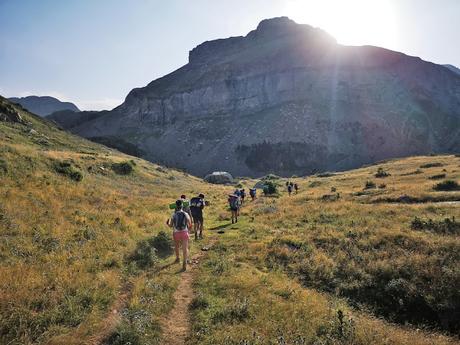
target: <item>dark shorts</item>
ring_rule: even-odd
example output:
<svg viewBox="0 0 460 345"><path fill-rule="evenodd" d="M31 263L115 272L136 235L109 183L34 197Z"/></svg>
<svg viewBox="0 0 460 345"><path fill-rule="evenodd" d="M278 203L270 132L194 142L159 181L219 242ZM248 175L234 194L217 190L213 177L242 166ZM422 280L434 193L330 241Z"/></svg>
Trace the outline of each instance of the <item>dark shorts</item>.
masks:
<svg viewBox="0 0 460 345"><path fill-rule="evenodd" d="M230 207L230 210L234 212L237 212L238 210L238 208L234 208Z"/></svg>
<svg viewBox="0 0 460 345"><path fill-rule="evenodd" d="M198 222L202 224L203 224L203 215L202 213L200 214L192 214L193 222L198 223Z"/></svg>

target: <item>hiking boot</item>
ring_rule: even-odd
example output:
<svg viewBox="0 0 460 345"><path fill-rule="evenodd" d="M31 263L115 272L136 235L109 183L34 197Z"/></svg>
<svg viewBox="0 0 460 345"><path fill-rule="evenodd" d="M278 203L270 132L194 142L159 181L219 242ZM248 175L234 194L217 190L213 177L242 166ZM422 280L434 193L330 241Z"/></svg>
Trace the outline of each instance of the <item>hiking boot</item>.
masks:
<svg viewBox="0 0 460 345"><path fill-rule="evenodd" d="M175 263L179 263L180 262L180 258L176 258L174 262Z"/></svg>
<svg viewBox="0 0 460 345"><path fill-rule="evenodd" d="M187 269L187 264L188 263L184 262L182 267L182 271L184 271L184 273Z"/></svg>

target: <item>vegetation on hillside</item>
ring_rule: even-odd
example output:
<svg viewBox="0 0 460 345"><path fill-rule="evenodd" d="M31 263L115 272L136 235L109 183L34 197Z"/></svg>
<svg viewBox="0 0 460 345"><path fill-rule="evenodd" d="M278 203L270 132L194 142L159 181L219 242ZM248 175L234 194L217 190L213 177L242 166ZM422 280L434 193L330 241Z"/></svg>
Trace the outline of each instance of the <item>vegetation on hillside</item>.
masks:
<svg viewBox="0 0 460 345"><path fill-rule="evenodd" d="M300 192L288 197L280 180L277 198L260 196L254 202L246 201L238 224L229 224L226 196L233 188L207 184L181 172L163 168L73 136L26 112L19 107L14 107L24 122L0 122L0 344L161 344L161 318L166 316L174 303L173 296L180 278L174 265L169 232L164 223L170 211L167 205L181 194L204 193L211 206L205 210L205 241L192 244L193 253L203 246L209 249L199 264L195 280L195 298L190 306L192 326L188 344L457 344L460 278L458 225L460 193L454 190L433 190L433 176L445 173L449 181L458 181L460 158L451 156L419 157L392 161L349 172L291 179L300 185ZM364 189L366 182L377 178L386 185ZM245 179L241 182L245 188L252 187L256 181ZM379 168L388 175L376 178Z"/></svg>

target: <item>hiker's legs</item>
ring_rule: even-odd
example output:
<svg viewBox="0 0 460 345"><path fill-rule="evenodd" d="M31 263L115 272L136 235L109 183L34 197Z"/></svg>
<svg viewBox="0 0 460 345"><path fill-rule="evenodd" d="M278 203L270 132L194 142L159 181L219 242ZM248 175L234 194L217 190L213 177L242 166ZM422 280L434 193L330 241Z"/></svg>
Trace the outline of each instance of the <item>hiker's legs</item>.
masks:
<svg viewBox="0 0 460 345"><path fill-rule="evenodd" d="M203 236L203 220L200 220L199 225L198 225L200 233L199 236L202 240Z"/></svg>
<svg viewBox="0 0 460 345"><path fill-rule="evenodd" d="M184 239L185 240L182 240L183 258L183 266L184 270L185 270L187 262L188 256L188 249L189 241L188 239Z"/></svg>
<svg viewBox="0 0 460 345"><path fill-rule="evenodd" d="M178 240L174 240L175 249L176 261L179 262L180 260L179 251L180 241Z"/></svg>

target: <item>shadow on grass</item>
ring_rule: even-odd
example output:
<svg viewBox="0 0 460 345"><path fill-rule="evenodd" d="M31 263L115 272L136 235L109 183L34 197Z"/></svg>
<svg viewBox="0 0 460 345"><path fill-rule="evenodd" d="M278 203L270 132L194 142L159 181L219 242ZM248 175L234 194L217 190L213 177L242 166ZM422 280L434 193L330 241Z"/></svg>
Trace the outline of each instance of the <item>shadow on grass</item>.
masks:
<svg viewBox="0 0 460 345"><path fill-rule="evenodd" d="M219 230L224 229L233 224L229 223L226 223L228 224L225 224L217 226L214 227L209 229L210 230Z"/></svg>

